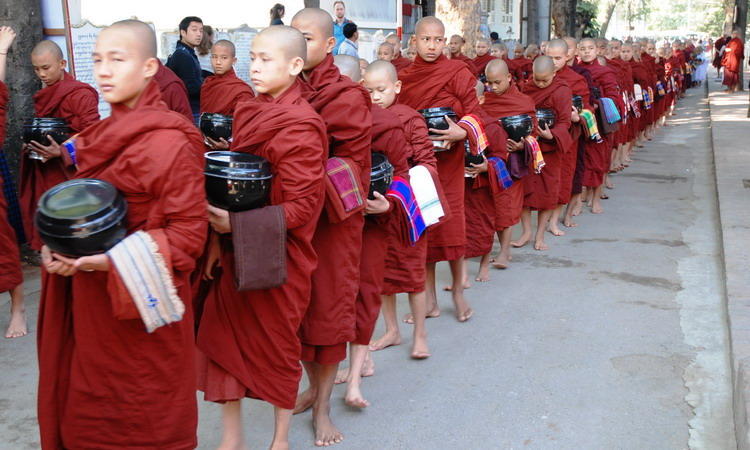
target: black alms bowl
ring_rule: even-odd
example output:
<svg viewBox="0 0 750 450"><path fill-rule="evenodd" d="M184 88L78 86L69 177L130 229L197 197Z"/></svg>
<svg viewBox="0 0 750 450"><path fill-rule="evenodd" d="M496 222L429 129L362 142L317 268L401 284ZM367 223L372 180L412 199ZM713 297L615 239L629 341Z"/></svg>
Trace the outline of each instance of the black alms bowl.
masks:
<svg viewBox="0 0 750 450"><path fill-rule="evenodd" d="M232 129L233 119L231 116L227 116L216 113L204 113L200 115L199 124L200 129L204 135L215 141L218 141L222 138L229 141L232 135Z"/></svg>
<svg viewBox="0 0 750 450"><path fill-rule="evenodd" d="M542 128L546 127L551 129L555 123L555 112L551 109L536 109L536 116L540 127Z"/></svg>
<svg viewBox="0 0 750 450"><path fill-rule="evenodd" d="M61 118L45 117L47 118L33 118L28 120L23 127L23 141L28 144L33 140L43 145L49 145L48 134L56 143L61 144L69 138L72 133L71 129L65 120Z"/></svg>
<svg viewBox="0 0 750 450"><path fill-rule="evenodd" d="M449 128L449 123L445 120L445 116L449 116L452 121L457 122L458 118L456 114L451 108L443 107L439 107L435 108L431 108L419 110L419 112L424 118L428 128L446 130Z"/></svg>
<svg viewBox="0 0 750 450"><path fill-rule="evenodd" d="M582 97L578 95L574 95L572 98L572 102L576 109L579 113L583 110L583 101Z"/></svg>
<svg viewBox="0 0 750 450"><path fill-rule="evenodd" d="M482 154L475 155L471 153L471 151L467 149L465 152L465 167L472 167L471 164L479 165L483 163L484 162L484 158Z"/></svg>
<svg viewBox="0 0 750 450"><path fill-rule="evenodd" d="M369 199L374 199L374 192L377 192L384 196L389 189L393 179L393 167L390 163L385 155L381 153L373 152L372 155L372 165L369 191L368 196Z"/></svg>
<svg viewBox="0 0 750 450"><path fill-rule="evenodd" d="M510 116L499 119L509 138L519 143L524 138L530 135L533 130L533 121L530 115L526 114L522 114L518 115Z"/></svg>
<svg viewBox="0 0 750 450"><path fill-rule="evenodd" d="M124 238L126 234L125 219L127 212L127 204L123 196L108 182L96 179L75 179L58 184L44 193L39 200L35 221L41 240L54 252L73 257L78 257L103 253L107 251Z"/></svg>
<svg viewBox="0 0 750 450"><path fill-rule="evenodd" d="M207 197L210 204L222 209L235 212L253 209L265 206L268 201L270 193L272 176L270 164L265 158L252 154L224 151L214 151L205 153L206 164L204 172Z"/></svg>

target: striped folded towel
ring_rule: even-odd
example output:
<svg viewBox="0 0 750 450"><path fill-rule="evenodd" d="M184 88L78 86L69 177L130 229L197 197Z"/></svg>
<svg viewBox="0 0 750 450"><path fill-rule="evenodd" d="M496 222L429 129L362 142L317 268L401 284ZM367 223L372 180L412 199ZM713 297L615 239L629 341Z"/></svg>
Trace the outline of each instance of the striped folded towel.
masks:
<svg viewBox="0 0 750 450"><path fill-rule="evenodd" d="M597 142L601 142L601 136L599 132L595 116L593 112L587 109L581 111L580 115L583 120L585 134L589 139Z"/></svg>
<svg viewBox="0 0 750 450"><path fill-rule="evenodd" d="M489 142L480 119L476 115L470 114L463 117L459 120L458 124L462 124L467 125L473 135L473 139L468 140L471 142L475 142L477 148L471 148L475 146L470 146L470 151L473 155L477 155L484 151L489 146Z"/></svg>
<svg viewBox="0 0 750 450"><path fill-rule="evenodd" d="M513 181L504 161L502 159L495 157L491 157L487 159L489 165L492 169L498 182L498 186L503 189L507 189L513 185Z"/></svg>
<svg viewBox="0 0 750 450"><path fill-rule="evenodd" d="M524 146L528 148L532 155L532 164L534 172L537 174L541 173L542 170L546 164L543 157L542 152L536 139L528 135L524 140Z"/></svg>
<svg viewBox="0 0 750 450"><path fill-rule="evenodd" d="M642 101L643 99L643 91L642 87L638 84L634 84L634 95L636 100L638 101Z"/></svg>
<svg viewBox="0 0 750 450"><path fill-rule="evenodd" d="M611 124L620 121L621 117L619 112L614 101L610 98L604 97L600 99L601 104L603 107L605 115L607 122Z"/></svg>
<svg viewBox="0 0 750 450"><path fill-rule="evenodd" d="M107 253L130 296L149 334L159 327L182 320L185 309L184 304L177 294L170 272L161 254L155 240L146 231L138 231L125 238L111 249Z"/></svg>
<svg viewBox="0 0 750 450"><path fill-rule="evenodd" d="M663 83L660 80L656 85L657 90L657 94L661 97L667 94L666 93Z"/></svg>
<svg viewBox="0 0 750 450"><path fill-rule="evenodd" d="M333 186L340 200L345 212L349 212L364 205L364 199L359 186L359 181L350 167L342 158L333 157L326 160L326 175Z"/></svg>
<svg viewBox="0 0 750 450"><path fill-rule="evenodd" d="M439 222L440 219L446 215L439 198L437 190L429 170L425 166L418 165L409 169L410 184L417 203L421 212L424 223L428 227Z"/></svg>
<svg viewBox="0 0 750 450"><path fill-rule="evenodd" d="M425 231L426 227L420 208L413 191L407 180L399 176L395 176L386 195L397 199L403 208L405 214L408 219L407 222L409 234L409 240L413 246Z"/></svg>

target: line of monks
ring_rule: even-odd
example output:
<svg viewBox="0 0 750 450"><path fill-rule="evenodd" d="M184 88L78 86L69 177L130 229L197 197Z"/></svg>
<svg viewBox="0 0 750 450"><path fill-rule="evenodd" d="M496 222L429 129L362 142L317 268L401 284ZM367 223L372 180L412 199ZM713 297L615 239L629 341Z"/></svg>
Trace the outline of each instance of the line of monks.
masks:
<svg viewBox="0 0 750 450"><path fill-rule="evenodd" d="M413 324L412 359L429 358L425 318L440 316L436 292L435 263L448 260L452 276L451 293L458 321L467 322L474 313L464 295L467 280L465 258L482 257L477 281L488 281L490 264L501 270L510 266L510 249L534 240L535 250L546 250L545 234L562 235L587 201L593 213L601 213L607 175L627 167L633 148L650 139L684 91L688 65L679 42L657 50L653 43L565 38L514 50L518 58L508 60L505 46L480 39L474 60L461 56L461 37L446 38L442 21L426 16L416 26L411 59L401 56L398 37L389 35L375 62L366 65L348 56L333 57L333 21L326 11L308 7L295 15L290 26L272 26L260 32L252 42L251 88L234 74L235 48L230 41L217 41L211 52L215 73L201 88L201 111L233 116L232 141L205 139L192 122L184 86L156 58L156 38L150 26L135 20L120 21L101 31L92 54L95 76L103 99L112 105L112 116L99 121L97 91L67 74L60 49L49 40L39 43L30 56L44 87L34 97L36 116L65 118L77 134L63 145L32 143L23 152L34 150L42 159L22 158L20 189L27 236L42 256L42 286L38 325L39 388L38 415L43 448L194 448L197 444L196 390L203 391L205 400L222 404L223 430L221 448L244 448L240 401L248 396L274 405L275 428L271 449L287 448L291 415L312 409L314 443L325 447L344 440L329 414L333 384L346 381L345 403L360 409L369 405L361 390L362 377L374 373L370 352L401 343L396 314L396 294L407 293L412 313L404 320ZM185 310L182 319L146 332L140 299L112 253L73 258L51 252L39 239L31 220L38 197L55 184L73 178L97 178L113 184L128 201L127 238L117 246L143 265L153 256ZM231 213L206 204L204 186L204 152L224 148L265 157L273 173L269 206L255 210ZM0 291L16 291L21 282L16 243L0 203ZM277 262L250 256L272 253L277 238L281 238L284 280L261 287L244 285L246 273ZM383 153L393 167L394 182L387 194L367 198L373 152ZM532 135L512 140L500 119L525 114L533 119ZM451 108L457 119L445 118L447 129L428 129L419 109ZM0 72L14 36L10 29L0 27ZM383 338L372 340L381 305L387 328ZM536 120L539 109L552 110L554 124ZM146 254L131 249L134 236L147 241ZM8 89L0 82L3 131ZM10 326L26 333L21 300L19 320ZM511 243L511 228L521 222L523 234ZM496 233L501 244L500 254L490 257ZM298 393L304 367L310 386ZM338 371L349 345L349 369ZM532 231L532 213L537 212L537 229Z"/></svg>

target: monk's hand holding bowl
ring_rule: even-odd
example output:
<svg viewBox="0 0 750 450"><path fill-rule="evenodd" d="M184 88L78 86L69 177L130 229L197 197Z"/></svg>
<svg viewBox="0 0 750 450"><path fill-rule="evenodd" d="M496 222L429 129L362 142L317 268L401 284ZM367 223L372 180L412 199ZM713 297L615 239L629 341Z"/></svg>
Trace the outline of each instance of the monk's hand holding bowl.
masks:
<svg viewBox="0 0 750 450"><path fill-rule="evenodd" d="M511 139L507 139L506 150L510 153L522 150L524 146L523 140L519 141L515 141Z"/></svg>
<svg viewBox="0 0 750 450"><path fill-rule="evenodd" d="M215 266L220 265L220 251L219 235L215 233L210 233L206 265L203 276L203 280L213 280L213 270Z"/></svg>
<svg viewBox="0 0 750 450"><path fill-rule="evenodd" d="M218 142L206 136L205 139L206 144L211 148L217 150L224 150L229 149L230 145L228 141L224 138L220 138Z"/></svg>
<svg viewBox="0 0 750 450"><path fill-rule="evenodd" d="M390 204L384 196L378 192L374 192L373 195L376 198L372 200L368 198L366 202L366 206L365 211L366 214L382 214L386 212L390 209Z"/></svg>
<svg viewBox="0 0 750 450"><path fill-rule="evenodd" d="M48 161L47 160L61 156L61 147L52 137L48 136L49 145L43 145L40 143L32 140L29 145L30 145L31 149L35 151L42 157L44 162Z"/></svg>
<svg viewBox="0 0 750 450"><path fill-rule="evenodd" d="M571 116L571 120L573 123L577 123L580 121L580 117L577 110L575 106L573 106L572 109Z"/></svg>
<svg viewBox="0 0 750 450"><path fill-rule="evenodd" d="M105 254L96 254L98 255L93 255L81 257L75 260L74 265L75 268L86 272L97 271L109 271L109 257Z"/></svg>
<svg viewBox="0 0 750 450"><path fill-rule="evenodd" d="M470 163L470 167L466 167L465 170L466 173L474 177L480 173L484 173L488 171L488 163L486 157L482 154L483 162L479 164Z"/></svg>
<svg viewBox="0 0 750 450"><path fill-rule="evenodd" d="M229 212L225 210L215 207L211 205L208 205L209 222L213 230L220 234L225 234L231 232L231 224L229 218Z"/></svg>
<svg viewBox="0 0 750 450"><path fill-rule="evenodd" d="M451 143L463 140L467 138L467 132L453 121L446 114L445 119L449 126L449 128L444 130L429 128L430 137L432 140L447 141Z"/></svg>
<svg viewBox="0 0 750 450"><path fill-rule="evenodd" d="M75 259L65 257L56 253L53 253L45 244L41 250L41 255L42 263L47 271L48 273L64 276L71 276L75 274L77 270L75 266Z"/></svg>
<svg viewBox="0 0 750 450"><path fill-rule="evenodd" d="M550 130L545 123L543 129L541 125L538 125L538 128L539 136L547 140L552 140L553 136Z"/></svg>

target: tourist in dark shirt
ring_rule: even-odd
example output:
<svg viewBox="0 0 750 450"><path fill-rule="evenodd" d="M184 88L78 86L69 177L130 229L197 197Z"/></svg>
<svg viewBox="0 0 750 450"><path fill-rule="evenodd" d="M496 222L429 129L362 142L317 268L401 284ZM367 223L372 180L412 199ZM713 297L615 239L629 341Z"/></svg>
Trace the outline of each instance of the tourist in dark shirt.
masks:
<svg viewBox="0 0 750 450"><path fill-rule="evenodd" d="M271 8L270 13L270 19L271 17L270 26L277 25L284 25L282 19L285 13L285 8L283 4L277 3Z"/></svg>
<svg viewBox="0 0 750 450"><path fill-rule="evenodd" d="M203 80L200 63L196 54L195 49L200 44L203 37L203 23L200 18L193 16L183 18L179 25L180 39L177 43L175 50L169 57L166 64L184 83L188 91L188 95L192 112L196 122L200 113L200 90Z"/></svg>

